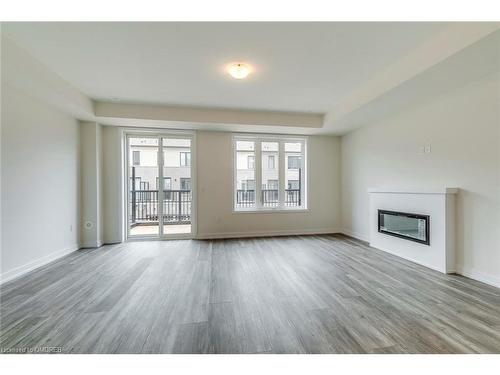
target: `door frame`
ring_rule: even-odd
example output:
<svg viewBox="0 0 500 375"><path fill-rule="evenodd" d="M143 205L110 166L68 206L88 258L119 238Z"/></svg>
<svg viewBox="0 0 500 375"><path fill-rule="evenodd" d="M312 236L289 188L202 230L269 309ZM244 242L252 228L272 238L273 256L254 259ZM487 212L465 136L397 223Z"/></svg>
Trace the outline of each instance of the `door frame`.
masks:
<svg viewBox="0 0 500 375"><path fill-rule="evenodd" d="M166 129L153 129L123 128L123 143L124 147L123 158L124 195L125 199L123 200L125 205L123 220L125 228L125 241L164 240L192 239L196 237L197 229L197 196L196 145L196 131L186 131ZM157 138L159 142L158 145L159 153L163 151L163 138L187 138L191 139L191 164L190 168L191 180L191 233L186 233L170 235L162 234L163 217L162 213L163 207L160 203L158 208L159 218L159 231L158 235L151 235L131 236L129 224L130 211L129 196L130 187L129 164L129 137L134 137ZM158 177L160 181L163 174L163 152L158 160ZM159 203L163 201L163 191L159 191L158 198Z"/></svg>

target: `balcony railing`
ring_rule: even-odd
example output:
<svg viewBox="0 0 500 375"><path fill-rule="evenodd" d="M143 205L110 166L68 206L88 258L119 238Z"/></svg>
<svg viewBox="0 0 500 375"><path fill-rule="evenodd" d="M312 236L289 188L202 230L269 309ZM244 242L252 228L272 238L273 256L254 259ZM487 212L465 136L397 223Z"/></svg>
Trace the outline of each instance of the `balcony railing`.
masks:
<svg viewBox="0 0 500 375"><path fill-rule="evenodd" d="M237 190L236 198L236 202L239 207L251 207L255 205L255 190ZM277 207L279 204L279 191L276 189L271 190L265 189L267 190L261 190L261 202L264 207ZM301 194L300 189L286 189L284 203L286 207L301 207Z"/></svg>
<svg viewBox="0 0 500 375"><path fill-rule="evenodd" d="M192 201L191 190L164 190L162 206L163 210L163 221L165 225L172 224L189 224L191 221L191 203ZM151 223L153 222L158 223L159 219L158 206L158 190L134 190L129 192L130 196L129 202L130 206L130 217L131 225L137 225Z"/></svg>
<svg viewBox="0 0 500 375"><path fill-rule="evenodd" d="M158 202L158 190L134 190L129 192L130 217L131 225L136 225L154 223L159 223ZM162 206L163 210L163 221L165 225L172 224L190 224L191 220L192 198L191 190L164 190ZM261 190L261 199L263 207L278 207L279 203L279 191L276 189ZM255 190L237 190L237 203L238 207L253 207L255 204ZM300 189L285 189L284 203L286 207L301 207L301 193Z"/></svg>

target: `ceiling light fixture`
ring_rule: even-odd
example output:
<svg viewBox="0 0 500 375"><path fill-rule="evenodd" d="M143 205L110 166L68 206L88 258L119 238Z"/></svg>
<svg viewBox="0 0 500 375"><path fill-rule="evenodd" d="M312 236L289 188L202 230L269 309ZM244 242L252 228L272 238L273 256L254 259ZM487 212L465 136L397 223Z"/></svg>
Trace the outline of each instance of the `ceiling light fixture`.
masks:
<svg viewBox="0 0 500 375"><path fill-rule="evenodd" d="M233 63L228 66L228 72L233 78L238 79L243 79L247 77L251 72L251 69L249 65L242 63Z"/></svg>

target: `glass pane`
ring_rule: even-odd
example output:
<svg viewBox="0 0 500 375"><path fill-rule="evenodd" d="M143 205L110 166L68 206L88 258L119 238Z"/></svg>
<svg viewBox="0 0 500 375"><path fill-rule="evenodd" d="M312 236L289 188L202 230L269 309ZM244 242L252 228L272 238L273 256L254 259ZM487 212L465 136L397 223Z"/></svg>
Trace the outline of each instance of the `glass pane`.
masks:
<svg viewBox="0 0 500 375"><path fill-rule="evenodd" d="M265 207L277 207L279 204L279 146L279 142L262 142L261 145L262 175L261 179L262 183L262 188L261 192L262 196L262 205Z"/></svg>
<svg viewBox="0 0 500 375"><path fill-rule="evenodd" d="M129 159L128 174L130 179L129 188L129 227L131 236L155 235L159 235L158 212L158 139L154 138L138 137L131 137L129 140L128 161Z"/></svg>
<svg viewBox="0 0 500 375"><path fill-rule="evenodd" d="M302 176L303 172L302 159L302 142L285 142L285 156L286 160L285 165L285 192L284 203L286 207L298 207L302 206Z"/></svg>
<svg viewBox="0 0 500 375"><path fill-rule="evenodd" d="M428 226L426 217L401 213L388 213L383 211L379 211L379 230L385 232L395 234L401 237L407 237L423 242L427 242L427 228Z"/></svg>
<svg viewBox="0 0 500 375"><path fill-rule="evenodd" d="M242 208L255 207L255 141L236 141L236 208Z"/></svg>
<svg viewBox="0 0 500 375"><path fill-rule="evenodd" d="M167 236L173 234L180 234L191 233L191 207L192 195L190 182L191 176L191 140L188 138L163 138L163 145L164 163L163 172L164 182L163 189L164 193L163 204L163 234Z"/></svg>

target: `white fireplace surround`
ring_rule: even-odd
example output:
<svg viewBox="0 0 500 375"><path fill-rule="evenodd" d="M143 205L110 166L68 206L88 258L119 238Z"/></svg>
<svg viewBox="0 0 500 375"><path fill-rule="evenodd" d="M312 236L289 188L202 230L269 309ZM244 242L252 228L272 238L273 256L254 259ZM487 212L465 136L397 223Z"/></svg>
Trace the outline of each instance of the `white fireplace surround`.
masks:
<svg viewBox="0 0 500 375"><path fill-rule="evenodd" d="M458 189L454 188L425 189L369 188L368 192L370 197L369 225L370 231L370 246L379 249L444 273L455 273L455 199ZM405 239L378 232L378 209L425 215L430 215L430 245L422 244Z"/></svg>

